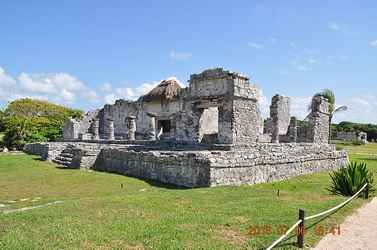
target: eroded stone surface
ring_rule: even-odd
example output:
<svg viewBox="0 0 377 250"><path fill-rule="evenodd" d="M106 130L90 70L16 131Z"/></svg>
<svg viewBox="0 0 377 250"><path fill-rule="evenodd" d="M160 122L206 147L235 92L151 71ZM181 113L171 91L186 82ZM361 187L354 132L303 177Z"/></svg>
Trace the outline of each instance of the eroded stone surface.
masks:
<svg viewBox="0 0 377 250"><path fill-rule="evenodd" d="M70 119L64 125L63 142L26 144L25 152L39 155L44 159L72 168L92 169L111 172L188 187L226 185L252 184L280 180L302 174L335 169L345 164L347 160L347 153L336 151L334 146L328 144L329 134L329 103L323 96L313 98L310 114L307 121L298 126L296 118L290 116L290 103L288 97L277 95L272 98L270 117L266 122L265 133L263 133L263 122L258 103L260 92L245 75L217 68L191 75L188 87L182 89L174 79L163 81L149 93L135 101L118 100L112 105L105 105L102 109L87 113L81 121Z"/></svg>

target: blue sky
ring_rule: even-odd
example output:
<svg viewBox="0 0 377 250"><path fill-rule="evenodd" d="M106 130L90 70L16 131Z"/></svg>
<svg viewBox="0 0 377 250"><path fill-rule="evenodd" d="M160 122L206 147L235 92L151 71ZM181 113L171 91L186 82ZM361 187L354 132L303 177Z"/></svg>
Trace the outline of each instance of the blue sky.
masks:
<svg viewBox="0 0 377 250"><path fill-rule="evenodd" d="M85 109L99 107L118 98L134 99L157 84L162 79L175 76L185 85L190 75L211 67L221 67L246 74L263 92L261 107L266 116L271 96L278 93L292 97L292 113L300 117L305 116L307 103L314 92L328 87L336 93L338 105L348 105L350 110L335 117L335 121L346 120L377 123L377 17L377 1L267 1L107 1L32 1L2 0L0 4L0 102L2 106L12 99L26 96L50 100L69 106Z"/></svg>

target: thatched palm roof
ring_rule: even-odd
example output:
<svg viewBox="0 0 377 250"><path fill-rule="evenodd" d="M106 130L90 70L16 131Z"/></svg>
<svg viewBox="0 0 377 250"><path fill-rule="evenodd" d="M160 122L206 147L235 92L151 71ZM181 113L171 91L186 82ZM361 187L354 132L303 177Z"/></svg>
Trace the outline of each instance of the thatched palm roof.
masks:
<svg viewBox="0 0 377 250"><path fill-rule="evenodd" d="M176 98L181 90L182 89L177 79L173 78L169 78L171 79L162 80L159 85L158 85L148 93L141 98L145 101L160 100L169 100L169 101Z"/></svg>

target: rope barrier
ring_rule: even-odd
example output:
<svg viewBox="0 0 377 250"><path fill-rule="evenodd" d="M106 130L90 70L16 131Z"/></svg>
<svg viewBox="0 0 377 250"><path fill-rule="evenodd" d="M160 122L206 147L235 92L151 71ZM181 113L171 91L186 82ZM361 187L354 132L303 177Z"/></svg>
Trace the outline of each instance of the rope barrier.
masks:
<svg viewBox="0 0 377 250"><path fill-rule="evenodd" d="M366 183L360 190L351 197L345 201L338 205L332 208L320 213L310 216L304 218L304 221L316 218L331 212L336 210L340 208L345 205L360 194L368 185L368 183ZM266 250L270 250L276 246L278 244L292 232L302 221L301 219L300 219L278 239L271 244Z"/></svg>
<svg viewBox="0 0 377 250"><path fill-rule="evenodd" d="M369 184L367 183L356 193L351 197L342 203L337 206L325 211L311 216L305 217L305 220L308 220L316 218L331 212L334 211L343 206L359 195L362 190Z"/></svg>
<svg viewBox="0 0 377 250"><path fill-rule="evenodd" d="M265 250L270 250L277 245L281 241L291 233L302 221L303 220L298 220L291 228L287 230L285 234L284 234L278 239L274 242L272 242L274 243Z"/></svg>

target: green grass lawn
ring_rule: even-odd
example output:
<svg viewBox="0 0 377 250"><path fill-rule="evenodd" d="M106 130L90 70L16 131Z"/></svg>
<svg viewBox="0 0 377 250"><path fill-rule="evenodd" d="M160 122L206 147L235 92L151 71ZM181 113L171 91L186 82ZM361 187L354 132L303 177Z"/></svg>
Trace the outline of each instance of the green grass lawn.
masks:
<svg viewBox="0 0 377 250"><path fill-rule="evenodd" d="M0 212L0 249L264 249L279 236L276 231L280 225L291 226L297 219L299 208L304 208L308 216L334 206L347 198L330 195L326 189L329 185L330 179L327 173L312 174L274 183L249 186L183 189L114 174L76 170L60 169L51 163L40 161L38 157L26 155L16 155L2 154L0 158L0 203L7 206L0 209L5 210L44 204L54 201L63 201L64 203L22 212L4 214ZM317 220L307 222L308 230L305 241L306 245L313 246L321 237L315 229L319 227L329 230L331 226L342 222L345 217L367 201L360 199L356 199L342 209L321 221ZM370 169L377 175L377 159L369 154L374 151L377 155L377 146L372 144L365 146L356 146L346 149L358 153L351 156L352 159L366 161ZM249 229L254 226L260 229L270 225L273 233L265 232L258 235L250 235ZM280 249L291 249L296 239L294 235L284 242ZM366 151L366 155L358 154ZM276 196L279 189L280 196Z"/></svg>

